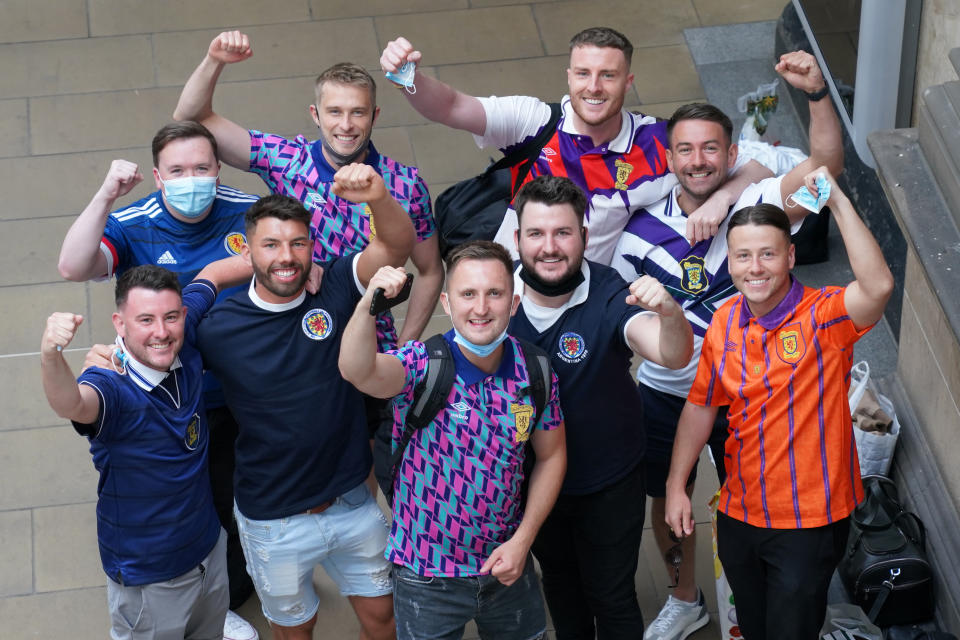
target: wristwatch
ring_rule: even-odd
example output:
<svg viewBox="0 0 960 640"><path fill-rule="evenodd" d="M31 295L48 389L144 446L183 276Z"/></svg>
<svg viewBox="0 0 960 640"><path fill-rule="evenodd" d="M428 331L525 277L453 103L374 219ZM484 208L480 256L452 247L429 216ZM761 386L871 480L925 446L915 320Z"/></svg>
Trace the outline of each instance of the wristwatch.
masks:
<svg viewBox="0 0 960 640"><path fill-rule="evenodd" d="M822 99L829 94L829 87L825 84L823 88L815 92L804 92L808 98L809 101L814 102L818 101Z"/></svg>

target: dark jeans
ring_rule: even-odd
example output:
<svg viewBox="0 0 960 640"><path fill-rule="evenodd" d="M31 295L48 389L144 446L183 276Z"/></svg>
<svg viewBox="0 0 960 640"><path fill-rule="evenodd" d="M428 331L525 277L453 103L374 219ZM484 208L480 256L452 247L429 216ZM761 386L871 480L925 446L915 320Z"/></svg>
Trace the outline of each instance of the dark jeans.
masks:
<svg viewBox="0 0 960 640"><path fill-rule="evenodd" d="M475 620L481 638L493 640L529 640L543 638L546 622L541 593L532 558L528 557L524 571L519 579L508 587L490 575L466 577L423 577L402 565L393 565L394 588L393 601L398 640L457 640L463 637L465 625L471 619Z"/></svg>
<svg viewBox="0 0 960 640"><path fill-rule="evenodd" d="M227 570L230 594L230 608L234 609L240 606L253 594L254 588L253 583L246 570L246 563L241 545L237 526L233 516L234 489L233 480L235 464L235 442L238 432L238 426L229 409L224 406L207 410L207 417L210 436L209 457L209 471L214 503L221 524L227 533Z"/></svg>
<svg viewBox="0 0 960 640"><path fill-rule="evenodd" d="M755 527L718 512L717 523L718 549L719 557L733 592L739 626L745 640L812 640L818 637L825 615L830 579L844 551L849 530L848 517L827 526L807 529L771 529Z"/></svg>
<svg viewBox="0 0 960 640"><path fill-rule="evenodd" d="M616 483L596 493L585 495L561 495L534 542L533 551L540 563L545 597L554 623L558 640L583 640L640 639L643 633L643 621L634 583L645 516L644 469L642 463Z"/></svg>

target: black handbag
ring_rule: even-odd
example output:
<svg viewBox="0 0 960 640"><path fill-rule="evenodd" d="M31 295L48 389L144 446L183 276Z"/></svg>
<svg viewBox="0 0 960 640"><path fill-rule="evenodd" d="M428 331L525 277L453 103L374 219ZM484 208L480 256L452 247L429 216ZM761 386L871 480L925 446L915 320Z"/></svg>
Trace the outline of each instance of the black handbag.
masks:
<svg viewBox="0 0 960 640"><path fill-rule="evenodd" d="M439 247L442 256L446 256L451 249L470 240L492 240L499 229L508 207L541 150L554 134L561 115L561 106L552 102L550 119L535 137L515 149L508 155L491 165L481 174L461 181L445 189L435 200L434 215L437 224ZM520 165L515 176L511 168Z"/></svg>
<svg viewBox="0 0 960 640"><path fill-rule="evenodd" d="M916 515L905 511L900 504L895 483L883 476L867 476L863 478L865 499L851 514L850 531L846 551L838 567L839 574L854 603L861 606L875 624L881 627L925 621L933 617L934 609L933 580L931 567L926 557L924 525Z"/></svg>

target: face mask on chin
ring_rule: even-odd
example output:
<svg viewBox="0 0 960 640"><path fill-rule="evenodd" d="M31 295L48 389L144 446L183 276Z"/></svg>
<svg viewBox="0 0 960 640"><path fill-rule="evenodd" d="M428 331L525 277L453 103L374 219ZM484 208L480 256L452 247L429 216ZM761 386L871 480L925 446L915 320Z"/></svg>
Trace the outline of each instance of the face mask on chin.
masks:
<svg viewBox="0 0 960 640"><path fill-rule="evenodd" d="M496 338L491 343L484 345L477 345L471 342L461 335L459 331L454 326L454 342L462 346L479 357L486 357L492 354L502 342L506 339L507 335L506 329Z"/></svg>
<svg viewBox="0 0 960 640"><path fill-rule="evenodd" d="M186 218L197 218L204 214L213 203L216 193L217 176L189 176L181 178L173 178L165 181L159 178L163 188L166 203L180 214Z"/></svg>

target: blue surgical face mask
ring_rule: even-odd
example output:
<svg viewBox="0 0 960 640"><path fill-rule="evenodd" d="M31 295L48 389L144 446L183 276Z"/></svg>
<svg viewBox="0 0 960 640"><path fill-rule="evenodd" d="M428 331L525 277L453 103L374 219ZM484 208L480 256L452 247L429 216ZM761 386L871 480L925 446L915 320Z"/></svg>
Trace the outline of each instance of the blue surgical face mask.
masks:
<svg viewBox="0 0 960 640"><path fill-rule="evenodd" d="M385 72L386 78L392 82L405 88L406 91L412 95L416 93L416 89L414 81L416 70L416 66L413 62L407 61L395 72Z"/></svg>
<svg viewBox="0 0 960 640"><path fill-rule="evenodd" d="M454 342L464 347L474 354L480 357L486 357L492 354L497 348L507 337L507 331L505 330L496 338L491 343L484 345L477 345L471 342L461 335L459 331L454 326L454 334L455 332Z"/></svg>
<svg viewBox="0 0 960 640"><path fill-rule="evenodd" d="M164 188L164 193L167 204L186 218L197 218L204 214L213 203L216 193L217 176L188 176L190 177L174 178L165 181L161 178L160 180Z"/></svg>
<svg viewBox="0 0 960 640"><path fill-rule="evenodd" d="M816 176L816 183L818 194L816 198L805 186L800 187L796 192L787 197L786 202L787 206L801 206L809 210L814 213L819 213L829 199L831 188L831 184L822 173Z"/></svg>

